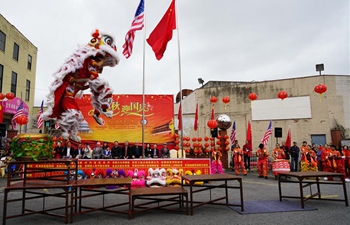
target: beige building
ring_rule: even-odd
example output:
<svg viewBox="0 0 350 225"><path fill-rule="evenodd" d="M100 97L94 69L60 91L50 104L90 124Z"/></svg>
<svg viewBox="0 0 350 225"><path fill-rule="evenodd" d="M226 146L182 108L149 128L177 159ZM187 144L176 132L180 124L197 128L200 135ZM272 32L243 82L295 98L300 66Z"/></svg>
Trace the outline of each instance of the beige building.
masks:
<svg viewBox="0 0 350 225"><path fill-rule="evenodd" d="M219 99L215 105L215 116L222 114L227 114L231 120L236 122L237 139L241 146L245 143L247 124L250 119L252 123L253 152L254 152L261 141L271 119L272 122L272 133L267 146L271 152L274 147L277 140L280 143L286 139L287 133L289 128L291 129L292 141L296 141L300 146L303 140L309 143L315 143L319 144L330 143L338 144L340 140L334 136L332 130L335 129L341 130L342 139L350 138L350 76L344 75L322 75L296 78L256 82L232 82L210 81L184 98L182 110L183 114L183 136L200 137L210 136L210 130L207 126L207 122L210 118L211 108L210 97L215 96ZM197 133L193 129L196 103L198 102L199 108L199 119ZM314 87L319 84L326 84L327 90L322 96L314 91ZM277 97L277 93L284 89L288 94L287 98L282 100ZM276 127L282 128L282 137L276 140L274 132ZM248 96L252 91L256 93L258 97L255 101L251 102ZM231 100L226 106L221 100L223 96L228 96ZM175 117L177 118L178 109L178 103L174 105ZM231 135L232 125L227 131L227 135ZM176 120L176 130L177 128L177 119Z"/></svg>
<svg viewBox="0 0 350 225"><path fill-rule="evenodd" d="M7 125L7 129L11 129L11 120L22 99L26 115L28 115L29 123L21 129L26 132L28 127L32 127L32 110L34 102L35 86L36 73L37 53L38 49L13 25L0 14L0 92L5 94L9 92L13 92L16 98L11 102L6 103L7 99L3 100L2 104L4 107L4 118L3 122Z"/></svg>

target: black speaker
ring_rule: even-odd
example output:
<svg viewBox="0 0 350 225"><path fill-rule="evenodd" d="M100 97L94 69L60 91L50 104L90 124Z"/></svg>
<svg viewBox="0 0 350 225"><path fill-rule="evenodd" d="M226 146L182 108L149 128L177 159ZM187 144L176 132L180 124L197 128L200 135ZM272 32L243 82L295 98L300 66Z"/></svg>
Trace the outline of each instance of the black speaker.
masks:
<svg viewBox="0 0 350 225"><path fill-rule="evenodd" d="M2 123L0 123L0 137L5 137L6 135L6 124Z"/></svg>
<svg viewBox="0 0 350 225"><path fill-rule="evenodd" d="M275 138L281 138L282 136L282 128L278 127L275 127L275 132L274 130Z"/></svg>
<svg viewBox="0 0 350 225"><path fill-rule="evenodd" d="M218 137L218 130L216 127L215 129L211 129L211 136L215 138Z"/></svg>

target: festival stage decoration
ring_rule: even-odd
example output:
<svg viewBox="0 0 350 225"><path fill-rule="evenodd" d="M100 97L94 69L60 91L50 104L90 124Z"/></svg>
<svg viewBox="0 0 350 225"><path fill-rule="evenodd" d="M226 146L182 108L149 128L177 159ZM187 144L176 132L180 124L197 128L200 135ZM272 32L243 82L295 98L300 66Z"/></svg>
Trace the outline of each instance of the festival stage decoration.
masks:
<svg viewBox="0 0 350 225"><path fill-rule="evenodd" d="M209 142L209 137L206 136L204 139L205 143L204 144L204 151L206 154L207 156L209 153L209 145L208 140Z"/></svg>
<svg viewBox="0 0 350 225"><path fill-rule="evenodd" d="M213 120L209 120L207 123L207 126L211 129L213 130L214 129L218 126L218 122L214 119L211 119Z"/></svg>
<svg viewBox="0 0 350 225"><path fill-rule="evenodd" d="M229 116L225 114L222 114L218 116L216 120L217 122L217 127L221 129L222 130L226 130L231 127L232 123Z"/></svg>
<svg viewBox="0 0 350 225"><path fill-rule="evenodd" d="M71 55L54 75L54 80L49 88L50 90L47 101L47 111L42 114L42 119L47 120L54 119L62 130L62 134L65 139L70 138L76 141L80 141L78 134L78 129L84 118L75 99L76 96L80 97L85 89L90 89L91 93L91 103L94 109L92 116L98 124L102 126L104 122L100 115L101 113L110 119L113 115L113 111L109 110L112 102L111 98L113 91L108 82L100 77L99 74L102 73L104 67L108 66L113 67L118 64L119 60L116 47L114 43L114 39L109 35L99 32L99 30L95 30L88 44L80 47Z"/></svg>
<svg viewBox="0 0 350 225"><path fill-rule="evenodd" d="M279 91L277 95L279 99L280 98L282 100L283 100L288 97L288 93L286 91L282 90L283 91Z"/></svg>
<svg viewBox="0 0 350 225"><path fill-rule="evenodd" d="M173 186L171 187L177 186L181 186L181 178L183 174L183 170L181 169L177 169L173 168L175 169L167 169L166 178L166 185L169 186Z"/></svg>

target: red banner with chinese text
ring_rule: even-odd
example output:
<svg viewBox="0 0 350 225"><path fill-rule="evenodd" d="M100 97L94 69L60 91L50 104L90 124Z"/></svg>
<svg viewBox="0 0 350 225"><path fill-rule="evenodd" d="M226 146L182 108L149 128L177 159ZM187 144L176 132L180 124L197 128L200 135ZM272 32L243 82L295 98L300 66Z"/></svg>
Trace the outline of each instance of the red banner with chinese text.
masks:
<svg viewBox="0 0 350 225"><path fill-rule="evenodd" d="M148 169L150 168L154 169L158 168L171 169L182 169L184 174L187 171L196 172L200 170L202 174L210 174L210 158L202 158L198 159L149 159L117 160L107 160L99 159L101 160L89 160L79 159L78 164L78 170L93 170L91 169L101 170L104 175L107 169L119 170L123 170L125 171L138 169L139 171L143 170L147 173ZM33 164L28 166L28 168L57 168L61 166L63 167L66 165L58 165L54 163L48 163L44 164ZM45 176L44 172L41 176ZM28 174L27 176L29 177L32 175Z"/></svg>
<svg viewBox="0 0 350 225"><path fill-rule="evenodd" d="M127 140L130 142L141 142L142 138L142 95L112 95L113 102L111 108L113 111L113 118L108 118L101 114L100 117L104 120L104 124L102 126L97 124L93 117L94 110L91 104L91 100L90 95L83 95L82 99L76 99L77 102L87 123L83 122L79 129L80 137L84 140L88 140L112 142L116 140L123 142ZM144 131L144 139L146 143L160 143L173 141L174 127L174 118L173 95L145 95L145 104L144 108L146 124Z"/></svg>

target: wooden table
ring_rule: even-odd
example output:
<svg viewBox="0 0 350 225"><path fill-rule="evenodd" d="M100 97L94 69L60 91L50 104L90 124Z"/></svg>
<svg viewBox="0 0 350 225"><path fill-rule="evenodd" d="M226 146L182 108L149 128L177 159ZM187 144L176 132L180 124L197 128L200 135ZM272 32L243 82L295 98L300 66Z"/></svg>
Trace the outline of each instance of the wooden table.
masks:
<svg viewBox="0 0 350 225"><path fill-rule="evenodd" d="M210 174L208 175L182 175L182 187L184 184L184 182L188 182L190 189L190 214L193 215L193 209L202 205L207 204L221 205L230 206L240 206L243 213L244 209L243 196L242 177L232 175L228 174ZM240 189L240 204L235 204L229 203L228 196L228 189ZM210 200L205 202L201 202L193 200L193 194L200 192L205 191L210 189ZM216 188L225 188L225 196L214 199L211 198L211 190ZM238 181L239 185L237 186L229 186L227 181ZM217 202L223 199L227 200L223 203ZM203 185L196 185L197 182L203 182ZM223 183L216 183L219 181L223 181ZM194 191L194 186L196 188Z"/></svg>
<svg viewBox="0 0 350 225"><path fill-rule="evenodd" d="M181 187L172 187L152 188L147 187L143 188L136 188L131 190L130 194L132 198L132 208L131 213L134 218L134 213L147 211L153 209L161 209L171 211L185 212L188 216L188 191ZM166 207L174 205L179 203L179 209L170 208ZM141 199L144 201L138 204L134 204L136 199ZM156 203L158 204L151 207L146 206L152 204L153 204ZM186 204L185 209L182 207L184 203ZM159 204L162 202L166 202L168 204ZM161 196L165 196L167 197L159 198ZM135 210L135 208L139 208L139 210ZM168 197L170 196L176 196L174 197ZM186 198L186 201L183 199Z"/></svg>
<svg viewBox="0 0 350 225"><path fill-rule="evenodd" d="M71 205L76 207L71 207L71 215L70 222L73 223L73 216L99 210L102 211L114 212L128 214L130 219L132 218L131 209L131 196L130 194L132 178L104 178L100 179L87 179L77 180L73 186L75 194L71 199ZM108 194L120 194L128 196L128 200L124 202L120 202L116 204L110 205L105 205L104 197ZM102 199L103 203L102 207L94 207L91 205L87 206L83 206L82 199L102 195L103 197ZM124 205L128 205L128 210L123 210L111 209ZM109 186L116 187L118 186L120 188L108 189L104 188ZM83 194L88 191L90 193ZM75 211L72 209L75 208Z"/></svg>
<svg viewBox="0 0 350 225"><path fill-rule="evenodd" d="M301 207L304 208L304 203L309 199L323 200L330 201L341 201L345 202L345 205L348 206L348 199L347 195L346 184L344 174L340 173L327 172L317 171L311 171L307 172L282 172L278 173L279 197L281 202L283 198L295 198L300 199L301 203ZM322 198L320 188L320 184L341 185L343 186L344 199L332 199ZM294 196L282 195L282 191L281 184L282 182L293 183L298 183L300 191L300 196ZM312 184L317 184L317 193L311 194L310 192L310 196L305 197L304 195L303 188L314 185ZM332 178L340 178L340 181L324 181L321 179L325 177ZM297 178L297 181L283 179L286 177L292 177Z"/></svg>
<svg viewBox="0 0 350 225"><path fill-rule="evenodd" d="M37 161L15 161L10 163L9 167L15 164L17 168L21 167L23 169L16 171L9 170L7 181L7 185L4 190L3 213L3 225L5 225L7 219L35 214L42 214L59 217L63 217L66 224L68 221L68 215L70 206L69 201L69 196L73 197L73 192L70 190L74 179L76 179L77 169L77 160L72 160L59 160ZM12 212L13 214L9 216L7 213L8 204L14 202L21 202L21 213ZM52 197L64 199L64 203L54 207L49 207L44 203ZM37 207L32 208L27 206L27 202L35 199L42 199L43 204L36 205ZM21 197L13 198L9 197L9 192L15 190L23 191ZM43 191L43 189L56 190L55 192L49 192ZM57 210L64 209L64 214L59 214ZM53 163L57 165L56 167L46 166L48 165L52 165ZM10 207L13 212L15 208Z"/></svg>

